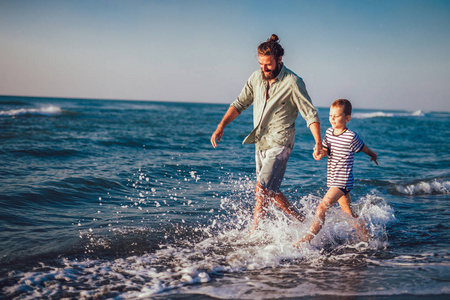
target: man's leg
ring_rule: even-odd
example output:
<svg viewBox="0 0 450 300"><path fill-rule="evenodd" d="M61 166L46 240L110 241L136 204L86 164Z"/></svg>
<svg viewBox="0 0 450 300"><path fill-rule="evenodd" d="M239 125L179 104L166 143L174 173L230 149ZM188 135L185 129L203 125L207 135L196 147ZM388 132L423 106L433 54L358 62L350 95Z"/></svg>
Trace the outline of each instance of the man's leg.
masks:
<svg viewBox="0 0 450 300"><path fill-rule="evenodd" d="M271 201L274 205L280 209L285 213L294 221L298 221L303 222L304 218L292 204L288 200L285 195L281 192L275 193L266 189L257 181L256 194L257 199L254 211L253 222L251 233L253 233L256 229L258 225L260 219L264 218L267 212L268 201Z"/></svg>
<svg viewBox="0 0 450 300"><path fill-rule="evenodd" d="M331 187L327 192L323 199L317 208L315 216L312 224L307 234L298 242L293 246L298 247L305 242L310 242L317 234L321 229L324 223L327 210L335 204L344 194L339 188Z"/></svg>
<svg viewBox="0 0 450 300"><path fill-rule="evenodd" d="M255 157L256 161L257 179L256 195L257 201L255 208L253 222L251 233L257 228L259 220L265 216L268 202L271 201L277 207L287 214L292 220L301 222L305 219L288 200L284 194L279 189L286 170L288 160L291 152L290 148L282 146L278 146L267 150L256 150Z"/></svg>
<svg viewBox="0 0 450 300"><path fill-rule="evenodd" d="M300 214L296 208L290 203L284 194L281 191L275 194L274 195L274 196L269 198L274 204L291 218L291 220L296 221L303 222L304 220L304 216Z"/></svg>
<svg viewBox="0 0 450 300"><path fill-rule="evenodd" d="M250 235L251 234L256 230L258 226L259 220L264 218L267 212L268 198L267 191L260 185L259 181L257 181L256 190L256 203L254 211L253 219L253 223Z"/></svg>

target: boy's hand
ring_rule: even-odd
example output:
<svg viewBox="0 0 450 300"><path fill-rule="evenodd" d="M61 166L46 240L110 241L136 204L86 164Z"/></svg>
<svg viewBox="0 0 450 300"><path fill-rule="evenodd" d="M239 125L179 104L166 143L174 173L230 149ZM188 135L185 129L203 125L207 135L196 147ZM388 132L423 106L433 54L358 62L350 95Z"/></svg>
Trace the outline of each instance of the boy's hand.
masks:
<svg viewBox="0 0 450 300"><path fill-rule="evenodd" d="M377 153L373 151L365 145L364 145L361 151L366 154L371 158L371 161L374 161L378 166L377 157Z"/></svg>
<svg viewBox="0 0 450 300"><path fill-rule="evenodd" d="M320 159L326 156L326 152L323 148L322 145L316 145L315 149L314 147L313 158L316 160L322 160Z"/></svg>
<svg viewBox="0 0 450 300"><path fill-rule="evenodd" d="M371 156L371 160L372 162L373 160L378 167L377 158L377 153L373 151L372 152L373 154Z"/></svg>

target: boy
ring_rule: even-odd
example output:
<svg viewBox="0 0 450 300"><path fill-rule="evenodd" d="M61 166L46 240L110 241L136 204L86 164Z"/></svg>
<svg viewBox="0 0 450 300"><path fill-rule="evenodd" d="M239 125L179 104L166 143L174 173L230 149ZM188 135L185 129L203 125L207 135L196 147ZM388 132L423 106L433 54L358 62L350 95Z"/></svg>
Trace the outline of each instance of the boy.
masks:
<svg viewBox="0 0 450 300"><path fill-rule="evenodd" d="M353 187L354 180L353 173L353 169L354 153L361 151L371 157L371 161L374 161L378 166L377 159L377 154L366 146L358 135L346 127L347 124L351 119L352 104L347 99L338 99L331 105L329 119L332 127L327 130L322 145L325 151L321 151L322 154L313 157L318 160L328 155L327 172L327 185L329 189L318 207L312 224L306 236L294 245L297 249L303 242L310 242L320 230L325 220L325 215L328 209L338 202L342 210L350 216L357 231L364 241L368 242L368 234L360 219L358 223L356 217L351 207L351 200L349 192Z"/></svg>

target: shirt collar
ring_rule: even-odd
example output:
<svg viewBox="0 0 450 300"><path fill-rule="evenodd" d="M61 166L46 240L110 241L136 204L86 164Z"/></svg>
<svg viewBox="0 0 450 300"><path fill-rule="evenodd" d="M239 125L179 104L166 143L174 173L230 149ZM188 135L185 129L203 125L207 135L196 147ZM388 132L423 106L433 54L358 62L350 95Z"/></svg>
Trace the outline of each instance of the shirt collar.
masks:
<svg viewBox="0 0 450 300"><path fill-rule="evenodd" d="M285 63L282 63L282 67L279 74L278 75L275 79L275 81L277 81L282 80L286 73L286 68L284 64Z"/></svg>

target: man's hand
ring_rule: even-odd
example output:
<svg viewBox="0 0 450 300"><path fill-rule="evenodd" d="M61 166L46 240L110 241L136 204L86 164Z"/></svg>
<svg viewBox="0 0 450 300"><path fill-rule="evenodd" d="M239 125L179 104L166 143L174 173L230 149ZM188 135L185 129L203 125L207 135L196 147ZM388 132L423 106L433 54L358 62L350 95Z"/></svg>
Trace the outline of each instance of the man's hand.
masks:
<svg viewBox="0 0 450 300"><path fill-rule="evenodd" d="M315 148L314 147L313 158L316 160L322 160L320 159L327 156L327 153L323 148L321 144L317 144Z"/></svg>
<svg viewBox="0 0 450 300"><path fill-rule="evenodd" d="M223 135L224 130L223 126L222 126L219 124L215 132L212 134L211 139L211 143L214 148L216 148L217 144L220 140Z"/></svg>
<svg viewBox="0 0 450 300"><path fill-rule="evenodd" d="M313 156L315 160L319 160L323 157L326 156L326 151L324 155L324 153L321 140L320 125L320 123L318 122L314 122L309 125L309 127L316 143L313 154Z"/></svg>
<svg viewBox="0 0 450 300"><path fill-rule="evenodd" d="M211 137L211 143L214 148L216 148L217 144L221 139L222 135L223 137L224 128L231 122L239 115L239 112L232 106L230 106L223 118L222 120L217 127L217 128Z"/></svg>

